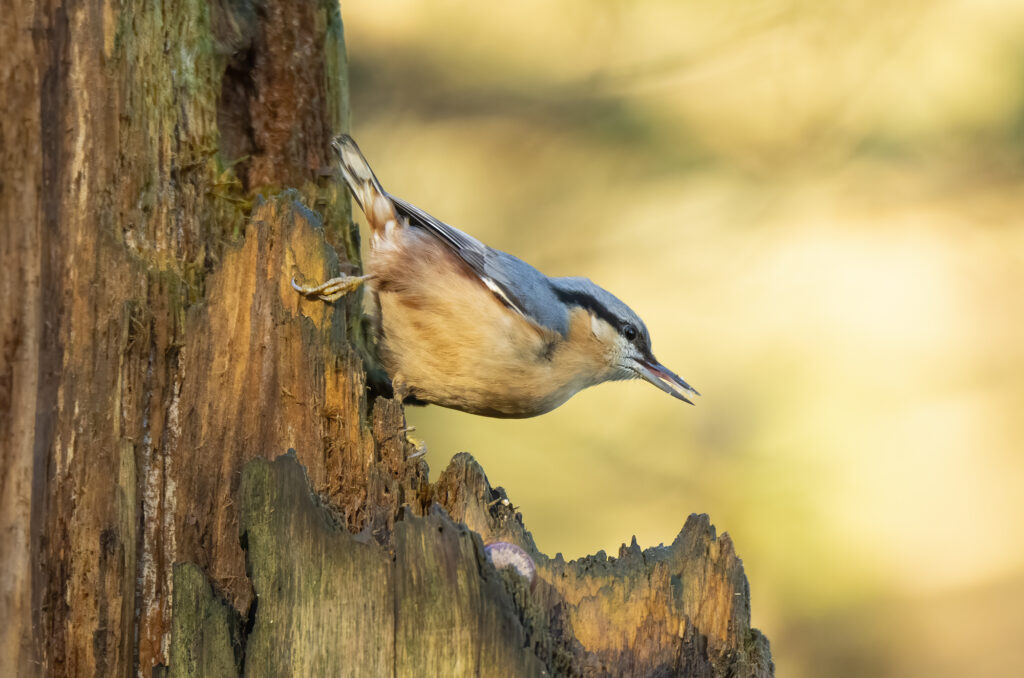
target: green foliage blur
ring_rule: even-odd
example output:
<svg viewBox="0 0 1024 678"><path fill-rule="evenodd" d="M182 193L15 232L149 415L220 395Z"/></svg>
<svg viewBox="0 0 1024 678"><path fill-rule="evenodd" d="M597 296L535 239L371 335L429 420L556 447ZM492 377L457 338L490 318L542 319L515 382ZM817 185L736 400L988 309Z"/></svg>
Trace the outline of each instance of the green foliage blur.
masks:
<svg viewBox="0 0 1024 678"><path fill-rule="evenodd" d="M637 537L644 547L672 540L690 512L703 512L734 538L752 587L754 623L770 638L780 677L1024 675L1024 227L1024 4L1018 0L870 2L527 0L506 3L393 0L343 2L352 81L353 132L388 190L552 275L586 275L630 304L651 328L656 356L705 394L692 408L641 382L606 385L584 392L550 415L527 421L489 420L435 408L409 410L436 474L458 450L472 452L521 509L542 550L575 558Z"/></svg>

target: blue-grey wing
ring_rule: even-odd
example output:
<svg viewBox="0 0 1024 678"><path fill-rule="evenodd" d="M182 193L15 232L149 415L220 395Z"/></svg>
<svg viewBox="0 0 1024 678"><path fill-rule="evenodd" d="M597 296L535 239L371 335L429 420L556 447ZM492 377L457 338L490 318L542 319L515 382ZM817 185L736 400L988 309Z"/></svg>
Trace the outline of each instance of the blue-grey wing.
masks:
<svg viewBox="0 0 1024 678"><path fill-rule="evenodd" d="M474 238L443 222L430 215L419 208L393 195L388 194L399 213L407 218L412 226L418 227L429 232L450 248L478 274L483 274L485 265L487 246Z"/></svg>
<svg viewBox="0 0 1024 678"><path fill-rule="evenodd" d="M409 221L410 225L427 231L451 249L502 303L538 324L563 334L568 332L568 314L552 289L546 276L525 262L502 251L491 248L469 235L439 220L406 201L389 194L399 213Z"/></svg>

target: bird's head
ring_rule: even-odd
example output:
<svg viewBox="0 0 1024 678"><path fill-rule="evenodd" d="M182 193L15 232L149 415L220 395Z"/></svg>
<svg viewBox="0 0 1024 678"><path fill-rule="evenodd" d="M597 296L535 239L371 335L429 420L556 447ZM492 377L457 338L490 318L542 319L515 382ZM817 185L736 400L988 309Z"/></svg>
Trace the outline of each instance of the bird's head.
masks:
<svg viewBox="0 0 1024 678"><path fill-rule="evenodd" d="M701 395L683 379L661 364L652 353L650 335L645 325L635 312L613 295L585 278L557 278L552 280L555 293L561 301L569 307L585 311L589 316L591 340L598 349L595 356L597 368L603 371L596 381L622 380L639 378L649 382L664 392L693 405L687 395Z"/></svg>

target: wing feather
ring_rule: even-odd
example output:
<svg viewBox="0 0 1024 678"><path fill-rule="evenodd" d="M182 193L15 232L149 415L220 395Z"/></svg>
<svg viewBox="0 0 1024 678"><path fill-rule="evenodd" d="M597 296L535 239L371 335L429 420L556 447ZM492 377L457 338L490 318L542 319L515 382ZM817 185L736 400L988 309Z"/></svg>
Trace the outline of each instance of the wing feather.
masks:
<svg viewBox="0 0 1024 678"><path fill-rule="evenodd" d="M450 248L503 304L522 315L529 317L523 307L507 287L492 277L487 270L487 263L489 248L477 239L439 220L417 207L395 196L388 194L399 213L407 218L411 226L418 227L430 233Z"/></svg>

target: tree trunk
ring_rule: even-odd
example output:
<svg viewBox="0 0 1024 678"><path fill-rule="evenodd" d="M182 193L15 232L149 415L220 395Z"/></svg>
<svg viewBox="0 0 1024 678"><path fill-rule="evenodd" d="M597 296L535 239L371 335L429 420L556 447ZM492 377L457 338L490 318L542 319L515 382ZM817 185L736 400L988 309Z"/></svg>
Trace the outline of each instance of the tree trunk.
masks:
<svg viewBox="0 0 1024 678"><path fill-rule="evenodd" d="M706 518L691 517L673 546L567 563L540 555L514 511L468 456L458 456L431 486L424 460L410 457L402 406L367 391L359 295L333 306L301 300L289 286L293 275L315 280L358 269L358 243L344 191L329 173L328 140L347 126L347 79L339 8L328 0L108 4L17 1L0 24L0 85L7 101L0 123L0 531L0 615L0 675L193 676L234 675L771 675L767 641L750 627L747 583L728 537L716 538ZM539 572L534 585L489 563L481 546L492 541L516 542L531 555Z"/></svg>

